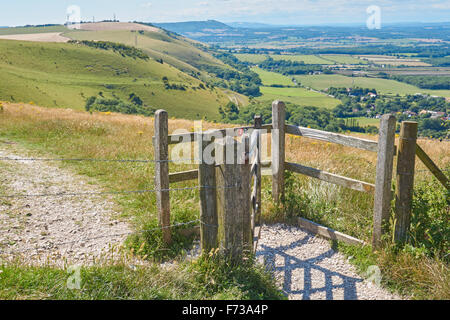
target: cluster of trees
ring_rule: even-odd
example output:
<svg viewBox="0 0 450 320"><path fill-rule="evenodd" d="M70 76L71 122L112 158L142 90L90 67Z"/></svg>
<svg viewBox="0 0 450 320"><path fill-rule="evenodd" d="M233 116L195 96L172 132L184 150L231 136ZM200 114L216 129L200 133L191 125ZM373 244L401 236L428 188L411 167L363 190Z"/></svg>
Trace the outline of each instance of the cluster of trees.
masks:
<svg viewBox="0 0 450 320"><path fill-rule="evenodd" d="M434 57L427 59L424 60L424 62L428 63L434 66L441 67L450 67L450 57L448 56L444 57Z"/></svg>
<svg viewBox="0 0 450 320"><path fill-rule="evenodd" d="M231 69L228 69L224 67L214 66L208 65L210 66L204 66L202 69L216 76L219 80L211 79L207 80L210 85L217 86L222 88L229 89L234 91L248 96L255 97L261 96L260 88L261 84L261 80L257 74L250 71L245 73Z"/></svg>
<svg viewBox="0 0 450 320"><path fill-rule="evenodd" d="M328 88L327 93L339 99L347 97L359 97L357 98L366 97L370 93L372 93L376 95L378 95L378 93L376 89L372 89L356 87L349 90L348 88L342 87L337 88L335 87L332 87Z"/></svg>
<svg viewBox="0 0 450 320"><path fill-rule="evenodd" d="M102 96L104 95L96 96L92 96L87 99L85 107L86 111L90 112L94 111L103 112L111 112L127 114L137 114L147 116L153 116L156 110L150 106L144 105L142 99L134 93L130 93L128 101L124 101L116 97L108 99Z"/></svg>
<svg viewBox="0 0 450 320"><path fill-rule="evenodd" d="M331 110L314 107L303 107L290 103L286 103L286 120L289 124L334 132L338 132L351 131L369 133L375 133L379 130L374 126L362 127L357 123L340 119L334 116ZM241 124L252 124L254 120L255 115L261 115L264 123L270 123L272 120L272 108L270 103L259 103L255 102L243 108L238 108L235 104L230 102L224 107L219 109L223 122Z"/></svg>
<svg viewBox="0 0 450 320"><path fill-rule="evenodd" d="M269 56L265 61L261 62L258 66L262 69L275 72L280 73L284 75L295 75L308 74L312 72L322 72L326 70L320 65L306 64L302 61L300 62L296 61L284 60L275 60Z"/></svg>
<svg viewBox="0 0 450 320"><path fill-rule="evenodd" d="M214 57L234 68L235 70L224 67L209 65L202 65L201 69L211 74L215 75L218 79L209 79L208 82L211 85L227 89L252 97L256 97L261 96L260 87L262 82L258 74L250 70L247 64L238 60L234 55L223 52L215 52Z"/></svg>
<svg viewBox="0 0 450 320"><path fill-rule="evenodd" d="M416 75L412 76L404 75L393 75L391 78L395 80L403 82L425 89L446 90L450 90L450 76L422 76ZM450 60L449 65L450 67Z"/></svg>
<svg viewBox="0 0 450 320"><path fill-rule="evenodd" d="M89 41L85 40L81 41L72 40L68 42L70 43L79 44L98 49L107 50L111 50L125 57L127 56L136 59L140 59L147 60L151 58L145 53L141 50L131 46L124 45L124 44L106 41Z"/></svg>

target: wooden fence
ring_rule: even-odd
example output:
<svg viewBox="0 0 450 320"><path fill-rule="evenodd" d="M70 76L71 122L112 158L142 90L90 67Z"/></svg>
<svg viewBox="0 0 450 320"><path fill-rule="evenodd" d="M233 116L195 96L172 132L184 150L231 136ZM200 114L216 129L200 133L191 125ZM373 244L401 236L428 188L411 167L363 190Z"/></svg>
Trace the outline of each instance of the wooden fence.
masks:
<svg viewBox="0 0 450 320"><path fill-rule="evenodd" d="M272 195L275 202L283 201L285 190L284 171L289 171L358 191L374 195L372 247L377 248L381 245L383 236L388 231L392 200L395 196L395 241L406 242L410 224L415 164L416 155L448 190L450 181L417 144L417 122L402 122L398 147L395 146L396 118L392 115L384 115L381 120L379 142L334 133L286 124L285 103L276 100L272 106L272 124L263 125L260 117L256 117L254 126L232 128L232 136L229 129L173 135L168 135L168 113L162 110L157 111L155 118L155 159L157 164L155 181L160 225L163 226L165 243L170 243L170 201L169 184L177 182L198 179L200 191L201 224L200 231L202 250L207 251L217 248L228 252L233 256L238 257L245 251L251 251L256 225L260 222L261 208L261 167L270 167L272 171ZM285 134L295 135L342 145L377 153L376 178L373 184L341 176L299 164L286 162L285 157ZM196 143L200 161L198 169L185 172L169 173L169 145L179 143L184 138ZM301 218L298 221L301 226L326 238L339 240L354 244L366 244L360 240ZM268 164L261 161L261 137L263 133L271 134L271 160ZM201 156L212 140L218 134L226 137L214 142L215 160L210 164ZM231 147L234 151L234 161L231 165L225 161L225 155ZM397 157L396 180L396 191L392 192L392 185L395 155ZM245 134L239 143L233 138L246 131L252 131L251 137Z"/></svg>

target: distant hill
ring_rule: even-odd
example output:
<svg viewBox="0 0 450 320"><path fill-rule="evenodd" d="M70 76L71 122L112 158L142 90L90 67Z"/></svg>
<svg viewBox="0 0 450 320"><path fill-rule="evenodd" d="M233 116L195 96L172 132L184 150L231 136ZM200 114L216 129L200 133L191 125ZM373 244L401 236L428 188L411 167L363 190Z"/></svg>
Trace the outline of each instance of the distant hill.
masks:
<svg viewBox="0 0 450 320"><path fill-rule="evenodd" d="M86 99L92 96L99 96L108 99L120 99L127 102L132 94L139 97L144 104L155 109L166 109L172 117L198 119L204 116L211 120L219 118L218 108L230 101L229 95L217 88L207 88L201 81L190 76L167 64L151 59L146 60L127 56L113 50L101 50L74 43L40 43L9 40L0 40L0 101L23 102L49 107L84 109Z"/></svg>
<svg viewBox="0 0 450 320"><path fill-rule="evenodd" d="M214 33L220 33L228 31L232 31L234 29L228 25L218 21L214 20L208 20L206 21L191 21L187 22L167 23L154 23L155 26L177 33L184 35L191 33L201 33L205 32L209 33L213 32Z"/></svg>

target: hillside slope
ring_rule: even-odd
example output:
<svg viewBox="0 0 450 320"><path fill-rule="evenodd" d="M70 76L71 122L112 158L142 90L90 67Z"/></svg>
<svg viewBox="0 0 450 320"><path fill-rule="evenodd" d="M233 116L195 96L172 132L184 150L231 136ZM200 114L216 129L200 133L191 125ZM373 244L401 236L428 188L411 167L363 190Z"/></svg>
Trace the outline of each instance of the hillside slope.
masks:
<svg viewBox="0 0 450 320"><path fill-rule="evenodd" d="M78 109L83 109L87 97L100 94L106 97L111 97L115 96L121 99L127 99L132 92L138 95L146 105L167 110L175 117L196 118L204 116L214 120L218 115L218 107L229 102L228 96L218 89L201 89L200 81L186 74L167 64L163 64L151 59L146 60L127 57L115 52L90 48L77 44L40 43L0 40L0 81L2 85L0 89L0 100L32 102L49 107L64 107ZM171 84L179 84L185 86L186 90L167 90L162 80L166 76Z"/></svg>

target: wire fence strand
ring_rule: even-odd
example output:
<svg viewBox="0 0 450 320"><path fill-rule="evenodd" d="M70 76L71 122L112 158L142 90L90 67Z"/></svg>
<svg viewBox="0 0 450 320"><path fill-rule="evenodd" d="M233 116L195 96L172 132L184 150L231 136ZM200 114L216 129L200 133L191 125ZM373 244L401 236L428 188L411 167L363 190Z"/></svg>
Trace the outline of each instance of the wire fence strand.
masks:
<svg viewBox="0 0 450 320"><path fill-rule="evenodd" d="M82 161L90 162L94 162L129 163L174 163L186 161L193 161L193 159L183 159L161 160L139 159L109 159L87 158L18 158L4 157L0 157L0 161L6 161L29 162L84 162Z"/></svg>

